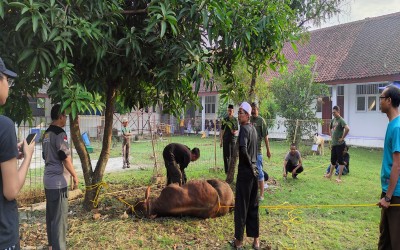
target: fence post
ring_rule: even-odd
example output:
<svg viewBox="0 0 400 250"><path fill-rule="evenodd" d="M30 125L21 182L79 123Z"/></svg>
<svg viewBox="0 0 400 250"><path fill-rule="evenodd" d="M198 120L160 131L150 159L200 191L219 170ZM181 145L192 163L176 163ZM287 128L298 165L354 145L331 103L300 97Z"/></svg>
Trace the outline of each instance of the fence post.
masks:
<svg viewBox="0 0 400 250"><path fill-rule="evenodd" d="M297 119L296 118L296 123L294 136L293 141L292 143L296 143L297 132L299 120Z"/></svg>

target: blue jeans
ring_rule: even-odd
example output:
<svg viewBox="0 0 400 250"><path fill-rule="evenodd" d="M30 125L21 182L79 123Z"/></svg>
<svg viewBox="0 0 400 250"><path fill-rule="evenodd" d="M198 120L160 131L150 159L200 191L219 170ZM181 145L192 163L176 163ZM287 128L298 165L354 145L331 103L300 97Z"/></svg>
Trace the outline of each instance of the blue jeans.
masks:
<svg viewBox="0 0 400 250"><path fill-rule="evenodd" d="M258 169L259 176L258 177L258 181L262 181L264 180L263 163L263 159L262 154L257 154L257 160L256 164Z"/></svg>
<svg viewBox="0 0 400 250"><path fill-rule="evenodd" d="M335 167L335 175L338 175L339 173L339 165L338 163ZM346 166L344 166L343 170L342 175L344 175L348 174L348 170ZM327 174L329 174L330 170L330 165L329 165L326 171Z"/></svg>

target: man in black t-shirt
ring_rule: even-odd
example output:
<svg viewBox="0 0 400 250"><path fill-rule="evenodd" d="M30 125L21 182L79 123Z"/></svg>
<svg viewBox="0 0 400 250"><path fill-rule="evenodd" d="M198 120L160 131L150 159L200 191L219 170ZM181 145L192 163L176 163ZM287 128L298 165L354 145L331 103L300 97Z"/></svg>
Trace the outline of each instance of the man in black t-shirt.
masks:
<svg viewBox="0 0 400 250"><path fill-rule="evenodd" d="M238 138L239 148L239 159L237 179L236 184L235 211L234 215L235 233L235 239L229 243L235 248L243 247L243 241L245 226L247 237L253 237L253 249L260 249L259 234L259 208L257 196L258 190L258 169L256 164L257 160L257 132L253 125L250 123L251 107L249 103L243 102L239 108L238 117L240 124L240 129Z"/></svg>
<svg viewBox="0 0 400 250"><path fill-rule="evenodd" d="M167 173L167 185L174 183L178 183L180 186L186 183L187 180L185 172L185 169L191 161L196 161L200 156L200 151L198 148L194 148L191 150L185 145L177 143L171 143L164 148L163 155L164 160Z"/></svg>
<svg viewBox="0 0 400 250"><path fill-rule="evenodd" d="M0 249L20 249L19 242L19 222L17 202L15 200L25 181L27 172L32 158L35 142L28 144L25 139L22 146L22 142L17 144L17 139L15 130L15 126L12 120L5 116L0 115ZM17 74L7 69L2 59L0 57L0 105L4 105L8 97L9 89L13 84L13 78L17 77ZM17 159L25 158L19 167Z"/></svg>

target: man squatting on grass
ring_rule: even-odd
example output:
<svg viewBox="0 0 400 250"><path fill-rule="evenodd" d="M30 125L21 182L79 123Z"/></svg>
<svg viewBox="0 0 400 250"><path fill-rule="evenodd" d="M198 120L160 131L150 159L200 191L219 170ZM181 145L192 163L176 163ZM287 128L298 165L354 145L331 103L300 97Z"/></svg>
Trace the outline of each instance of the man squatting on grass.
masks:
<svg viewBox="0 0 400 250"><path fill-rule="evenodd" d="M400 204L400 181L399 177L400 169L400 118L398 109L400 102L400 89L394 86L397 85L390 85L384 89L380 97L380 106L381 112L387 115L389 122L387 126L385 137L381 173L381 183L382 189L381 198L378 203L379 207L381 207L380 233L378 245L378 249L382 250L393 249L400 249L400 207L394 207L389 205Z"/></svg>
<svg viewBox="0 0 400 250"><path fill-rule="evenodd" d="M173 183L177 183L181 186L187 182L187 178L185 173L185 169L191 161L196 161L200 156L200 152L199 148L193 148L191 151L188 146L182 144L176 143L171 143L164 148L163 152L163 156L167 173L167 185Z"/></svg>
<svg viewBox="0 0 400 250"><path fill-rule="evenodd" d="M338 106L334 106L332 110L332 114L335 118L331 120L330 127L330 135L332 139L331 157L331 161L330 172L326 176L327 178L331 178L337 162L339 165L339 174L336 180L337 182L341 182L341 178L343 171L344 167L343 156L343 152L346 144L344 140L348 133L350 129L346 122L340 115L340 109Z"/></svg>
<svg viewBox="0 0 400 250"><path fill-rule="evenodd" d="M303 172L304 169L302 165L302 160L300 152L296 149L296 144L292 143L290 147L290 150L285 157L283 167L283 177L285 178L287 177L287 173L290 172L292 173L292 177L293 179L297 179L297 175L302 172Z"/></svg>
<svg viewBox="0 0 400 250"><path fill-rule="evenodd" d="M236 183L236 190L234 214L235 234L234 232L235 239L229 242L234 249L243 249L243 239L245 227L246 227L246 232L248 237L253 237L253 249L260 249L259 234L259 206L257 198L258 182L258 169L256 165L257 159L257 133L254 127L250 122L251 105L244 101L240 106L238 114L238 118L240 125L240 129L238 138L239 148L239 158L238 171Z"/></svg>
<svg viewBox="0 0 400 250"><path fill-rule="evenodd" d="M264 180L263 163L262 148L261 146L264 139L266 147L267 152L266 153L269 160L271 156L269 143L267 126L265 120L261 117L259 115L259 111L258 107L256 103L252 103L251 106L252 107L251 114L250 122L255 128L257 132L257 140L258 144L257 151L257 166L259 174L258 181L259 188L260 192L259 200L261 201L264 200Z"/></svg>
<svg viewBox="0 0 400 250"><path fill-rule="evenodd" d="M35 144L34 140L29 146L25 140L17 145L17 138L13 121L6 116L0 115L0 249L20 249L19 228L19 219L16 198L19 192L23 187L33 154ZM17 74L7 69L2 59L0 57L0 106L4 105L8 97L9 89L13 84L13 78L17 77ZM16 159L24 159L19 167Z"/></svg>

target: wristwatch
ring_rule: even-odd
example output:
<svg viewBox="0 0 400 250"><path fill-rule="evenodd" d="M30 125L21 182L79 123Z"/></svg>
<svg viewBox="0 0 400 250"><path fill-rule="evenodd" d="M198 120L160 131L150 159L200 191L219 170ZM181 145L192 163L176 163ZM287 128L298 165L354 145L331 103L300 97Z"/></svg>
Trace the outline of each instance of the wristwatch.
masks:
<svg viewBox="0 0 400 250"><path fill-rule="evenodd" d="M384 196L385 201L387 202L391 202L391 198L387 197L389 196Z"/></svg>

